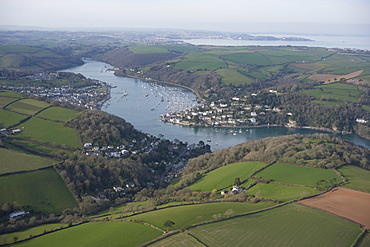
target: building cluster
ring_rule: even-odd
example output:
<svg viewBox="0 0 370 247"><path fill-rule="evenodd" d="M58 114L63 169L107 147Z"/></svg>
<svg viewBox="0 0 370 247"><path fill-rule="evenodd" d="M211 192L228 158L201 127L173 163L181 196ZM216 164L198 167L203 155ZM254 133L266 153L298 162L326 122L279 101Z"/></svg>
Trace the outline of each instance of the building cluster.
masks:
<svg viewBox="0 0 370 247"><path fill-rule="evenodd" d="M213 102L196 107L189 110L168 113L161 116L161 120L167 122L186 125L221 126L219 127L228 126L234 126L255 125L259 123L259 119L263 118L267 112L272 112L277 113L282 111L280 108L276 107L271 108L270 106L257 104L254 105L246 103L246 98L235 97L231 98L228 103L217 103ZM257 94L251 94L251 97L257 96ZM269 93L277 93L276 91L272 91ZM292 113L286 113L291 117Z"/></svg>
<svg viewBox="0 0 370 247"><path fill-rule="evenodd" d="M110 98L110 90L111 86L104 82L96 81L94 85L79 88L68 86L55 87L33 86L3 86L3 88L21 93L34 95L58 101L72 105L77 106L84 107L90 109L101 109L103 103Z"/></svg>

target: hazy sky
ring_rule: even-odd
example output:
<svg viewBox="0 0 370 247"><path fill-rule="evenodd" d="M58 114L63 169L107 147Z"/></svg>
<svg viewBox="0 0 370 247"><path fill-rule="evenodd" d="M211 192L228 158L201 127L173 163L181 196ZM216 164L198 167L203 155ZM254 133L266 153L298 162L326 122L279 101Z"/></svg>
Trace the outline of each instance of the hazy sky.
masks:
<svg viewBox="0 0 370 247"><path fill-rule="evenodd" d="M116 27L139 28L174 28L250 32L255 32L259 30L263 32L286 32L299 31L304 33L347 32L370 32L370 0L0 0L0 25L22 25L46 27Z"/></svg>

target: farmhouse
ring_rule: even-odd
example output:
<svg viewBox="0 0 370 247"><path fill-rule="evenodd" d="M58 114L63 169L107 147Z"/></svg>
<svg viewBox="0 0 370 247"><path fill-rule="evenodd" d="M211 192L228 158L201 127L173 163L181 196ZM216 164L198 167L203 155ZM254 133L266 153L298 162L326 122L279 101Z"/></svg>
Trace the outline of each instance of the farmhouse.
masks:
<svg viewBox="0 0 370 247"><path fill-rule="evenodd" d="M358 118L357 117L356 122L366 124L368 121L364 119L360 118Z"/></svg>
<svg viewBox="0 0 370 247"><path fill-rule="evenodd" d="M29 212L21 210L17 211L16 211L10 214L9 213L9 218L11 219L15 219L15 218L23 216L27 214L29 214Z"/></svg>
<svg viewBox="0 0 370 247"><path fill-rule="evenodd" d="M7 135L9 133L7 129L1 129L0 132L0 134Z"/></svg>
<svg viewBox="0 0 370 247"><path fill-rule="evenodd" d="M242 190L243 192L243 188L240 187L235 185L236 186L233 186L232 190L230 192L234 194L239 194Z"/></svg>

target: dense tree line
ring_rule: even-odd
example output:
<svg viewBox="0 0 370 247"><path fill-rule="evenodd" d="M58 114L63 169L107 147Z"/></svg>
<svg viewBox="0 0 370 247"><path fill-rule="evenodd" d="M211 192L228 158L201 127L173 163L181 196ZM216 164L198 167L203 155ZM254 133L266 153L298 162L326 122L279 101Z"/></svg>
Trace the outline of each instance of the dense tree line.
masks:
<svg viewBox="0 0 370 247"><path fill-rule="evenodd" d="M298 135L293 135L267 138L252 141L237 145L237 146L215 151L211 154L207 154L190 160L185 168L183 179L196 179L195 175L196 171L205 170L211 170L221 166L236 162L251 161L259 161L266 162L281 161L285 162L310 165L314 167L327 168L336 168L344 165L349 164L361 167L370 170L370 151L365 148L357 146L343 139L326 134Z"/></svg>
<svg viewBox="0 0 370 247"><path fill-rule="evenodd" d="M167 140L154 137L136 130L131 124L120 118L102 111L87 110L82 112L75 118L69 121L66 126L75 128L79 134L83 142L90 142L99 147L111 145L116 146L124 145L128 149L132 151L137 150L126 157L121 159L105 157L94 155L88 156L83 153L75 153L71 155L65 155L64 161L56 165L55 167L71 191L81 203L80 208L86 213L90 213L114 203L118 204L128 200L131 200L134 194L144 188L151 187L158 187L166 185L164 179L172 164L181 161L185 162L189 159L210 151L209 145L197 145L194 149L188 150L187 143L178 142L174 143ZM125 189L124 193L105 193L109 202L100 204L93 201L88 195L94 195L107 189L110 189L115 186L120 186Z"/></svg>
<svg viewBox="0 0 370 247"><path fill-rule="evenodd" d="M135 139L136 144L140 149L142 144L147 144L149 136L141 132L134 129L134 127L123 119L107 113L102 111L91 110L87 110L79 113L77 117L69 121L66 125L69 127L76 129L83 142L90 142L97 146L118 145L123 145L128 146Z"/></svg>

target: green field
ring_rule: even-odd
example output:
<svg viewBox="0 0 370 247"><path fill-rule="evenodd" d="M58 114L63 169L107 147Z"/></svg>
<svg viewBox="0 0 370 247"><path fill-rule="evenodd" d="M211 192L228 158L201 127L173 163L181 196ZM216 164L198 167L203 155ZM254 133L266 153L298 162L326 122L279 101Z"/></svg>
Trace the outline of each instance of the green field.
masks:
<svg viewBox="0 0 370 247"><path fill-rule="evenodd" d="M29 238L31 234L33 236L43 234L44 230L48 231L58 229L68 226L68 224L56 223L54 224L46 224L30 228L25 230L7 234L4 234L0 235L0 239L5 239L5 244L10 244L14 243L14 237L18 237L18 241Z"/></svg>
<svg viewBox="0 0 370 247"><path fill-rule="evenodd" d="M148 246L155 247L173 246L184 247L204 247L204 245L203 245L197 241L197 240L187 233L179 233L164 239L153 244L152 244Z"/></svg>
<svg viewBox="0 0 370 247"><path fill-rule="evenodd" d="M339 83L333 83L325 85L317 86L316 86L312 89L303 90L302 93L305 94L309 95L316 98L317 99L328 99L332 100L341 101L358 102L360 96L360 92L358 90L358 86L350 84L341 83L337 82Z"/></svg>
<svg viewBox="0 0 370 247"><path fill-rule="evenodd" d="M46 214L55 213L59 214L66 208L73 208L76 204L74 198L57 172L52 168L42 170L5 176L0 176L0 204L2 205L7 202L11 203L15 201L22 205L29 205L32 210L44 212Z"/></svg>
<svg viewBox="0 0 370 247"><path fill-rule="evenodd" d="M318 246L327 247L334 246L338 247L341 246L346 247L351 245L361 232L361 228L350 222L340 218L312 208L297 204L288 204L288 205L256 214L234 218L229 220L197 227L188 231L207 246L280 246L284 247L289 246L296 246L305 247Z"/></svg>
<svg viewBox="0 0 370 247"><path fill-rule="evenodd" d="M357 247L366 247L370 246L370 235L369 230L366 234L365 232L365 236L362 238L360 243L358 243L360 244L355 246Z"/></svg>
<svg viewBox="0 0 370 247"><path fill-rule="evenodd" d="M141 54L160 53L167 53L169 52L165 47L152 45L139 45L137 46L133 46L129 47L129 50L135 53Z"/></svg>
<svg viewBox="0 0 370 247"><path fill-rule="evenodd" d="M19 152L3 148L0 148L0 155L1 159L0 170L0 174L12 173L14 172L34 170L50 166L51 166L58 161L49 158L45 158L40 156L32 155Z"/></svg>
<svg viewBox="0 0 370 247"><path fill-rule="evenodd" d="M263 65L270 65L272 64L270 60L264 56L257 52L244 52L242 53L235 53L227 55L220 56L220 58L225 60L230 61L237 64L244 64Z"/></svg>
<svg viewBox="0 0 370 247"><path fill-rule="evenodd" d="M51 105L47 103L42 101L39 101L31 99L24 99L22 100L21 100L9 105L6 109L8 109L16 112L25 114L29 115L33 115L39 111Z"/></svg>
<svg viewBox="0 0 370 247"><path fill-rule="evenodd" d="M224 68L226 69L219 69L216 71L218 74L222 76L222 83L226 84L227 85L231 84L237 86L243 85L246 84L250 84L254 82L254 80L248 77L243 75L236 70L232 69L228 69Z"/></svg>
<svg viewBox="0 0 370 247"><path fill-rule="evenodd" d="M0 47L0 68L17 69L21 68L28 69L40 69L40 67L36 64L29 66L22 66L23 57L45 58L52 59L59 58L62 56L52 52L51 50L40 48L28 46L9 46L5 45Z"/></svg>
<svg viewBox="0 0 370 247"><path fill-rule="evenodd" d="M338 169L348 181L344 186L351 189L370 192L370 171L368 170L363 169L359 167L350 165L346 165Z"/></svg>
<svg viewBox="0 0 370 247"><path fill-rule="evenodd" d="M21 98L19 99L23 98L26 98L27 96L23 94L20 93L7 90L0 90L0 97L6 97Z"/></svg>
<svg viewBox="0 0 370 247"><path fill-rule="evenodd" d="M39 113L37 116L48 119L53 120L64 122L66 122L71 119L75 118L78 113L77 111L60 107L51 107Z"/></svg>
<svg viewBox="0 0 370 247"><path fill-rule="evenodd" d="M255 175L261 178L271 179L276 182L284 183L289 184L306 185L313 186L320 180L328 180L334 178L336 178L339 182L339 178L334 171L307 167L300 166L296 165L281 163L276 163L263 170Z"/></svg>
<svg viewBox="0 0 370 247"><path fill-rule="evenodd" d="M260 197L270 199L274 199L280 202L284 202L301 198L319 193L316 189L308 187L302 187L288 186L270 183L269 184L259 183L254 186L249 189L248 188L247 194L250 195L255 195L253 196Z"/></svg>
<svg viewBox="0 0 370 247"><path fill-rule="evenodd" d="M62 123L58 123L34 117L24 123L20 126L24 131L17 136L22 137L20 138L35 140L44 142L49 143L55 143L59 145L64 144L71 147L82 147L78 136L76 130L71 128L65 127Z"/></svg>
<svg viewBox="0 0 370 247"><path fill-rule="evenodd" d="M90 246L107 246L112 247L117 246L128 247L139 246L157 237L161 236L162 232L148 226L132 222L120 222L92 222L68 228L33 239L25 242L19 243L13 246L25 246L29 247L36 246L70 247L77 246L75 247Z"/></svg>
<svg viewBox="0 0 370 247"><path fill-rule="evenodd" d="M0 108L2 108L6 105L18 99L15 98L9 97L0 96Z"/></svg>
<svg viewBox="0 0 370 247"><path fill-rule="evenodd" d="M242 162L240 163L236 163L230 164L226 166L223 166L210 172L206 174L199 180L193 184L189 186L192 190L197 191L211 191L215 189L219 190L233 185L235 178L239 177L241 181L245 180L250 176L257 170L267 165L266 163L258 162Z"/></svg>
<svg viewBox="0 0 370 247"><path fill-rule="evenodd" d="M224 202L219 203L211 203L188 205L172 207L149 212L129 217L129 219L135 219L143 221L154 225L165 230L163 225L166 220L170 220L176 223L175 224L172 229L181 229L198 223L203 222L214 220L213 215L220 214L223 218L226 210L231 209L234 211L234 215L239 214L250 212L273 206L275 204L266 202L262 202L254 204L252 203Z"/></svg>
<svg viewBox="0 0 370 247"><path fill-rule="evenodd" d="M175 67L176 69L187 70L214 70L220 68L224 68L226 64L216 56L211 54L205 53L194 53L184 57L184 59L180 62L176 63Z"/></svg>
<svg viewBox="0 0 370 247"><path fill-rule="evenodd" d="M0 109L0 128L6 128L10 126L14 125L18 123L22 120L26 118L27 116L12 112L6 110Z"/></svg>

